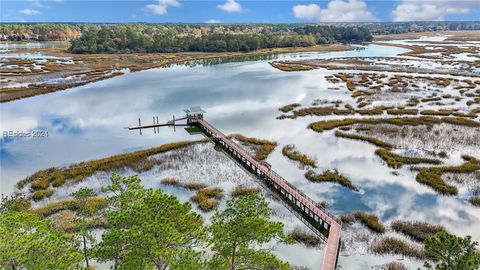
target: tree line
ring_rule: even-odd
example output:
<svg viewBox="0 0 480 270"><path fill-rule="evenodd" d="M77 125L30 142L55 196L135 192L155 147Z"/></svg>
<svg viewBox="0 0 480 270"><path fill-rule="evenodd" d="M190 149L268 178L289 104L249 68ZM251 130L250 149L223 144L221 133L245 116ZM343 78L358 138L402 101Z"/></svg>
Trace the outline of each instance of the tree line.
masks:
<svg viewBox="0 0 480 270"><path fill-rule="evenodd" d="M26 40L45 41L68 41L74 38L79 37L81 33L79 25L69 24L0 24L0 30L1 40L20 41Z"/></svg>
<svg viewBox="0 0 480 270"><path fill-rule="evenodd" d="M357 24L367 28L371 33L376 35L385 34L398 34L412 32L424 32L447 31L474 30L480 30L480 22L476 21L456 22L458 21L427 21L423 22L395 22L373 23Z"/></svg>
<svg viewBox="0 0 480 270"><path fill-rule="evenodd" d="M81 37L72 40L70 50L74 53L128 53L135 52L150 53L163 52L161 53L196 51L201 52L226 52L249 51L267 48L294 47L306 47L321 44L340 42L358 42L371 41L372 37L366 28L354 26L343 27L327 26L306 26L291 28L287 30L270 26L261 26L253 25L240 29L236 27L222 26L191 26L185 27L158 25L94 25L83 27Z"/></svg>
<svg viewBox="0 0 480 270"><path fill-rule="evenodd" d="M3 40L36 40L40 41L51 40L67 40L71 41L70 51L74 53L153 53L160 52L164 53L193 51L206 52L227 52L248 51L267 48L294 47L302 47L339 42L362 42L371 41L372 37L367 28L353 25L349 26L288 24L217 24L213 25L203 24L0 24L0 33Z"/></svg>

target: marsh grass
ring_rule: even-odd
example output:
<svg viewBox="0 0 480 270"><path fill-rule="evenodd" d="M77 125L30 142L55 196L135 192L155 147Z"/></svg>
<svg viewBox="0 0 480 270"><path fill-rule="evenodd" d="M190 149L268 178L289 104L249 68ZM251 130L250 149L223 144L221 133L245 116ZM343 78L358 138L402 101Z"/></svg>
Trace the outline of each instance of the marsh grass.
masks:
<svg viewBox="0 0 480 270"><path fill-rule="evenodd" d="M291 103L293 104L289 104L284 106L278 109L284 113L286 113L296 108L301 106L300 104L296 103Z"/></svg>
<svg viewBox="0 0 480 270"><path fill-rule="evenodd" d="M406 164L410 165L415 164L437 164L435 165L442 164L440 160L428 158L410 157L398 155L393 153L389 150L384 148L380 148L375 151L375 154L379 156L380 158L386 162L389 167L395 168L399 168Z"/></svg>
<svg viewBox="0 0 480 270"><path fill-rule="evenodd" d="M454 113L454 111L452 110L445 110L439 109L441 110L424 110L420 112L420 114L425 115L429 115L444 116L448 116Z"/></svg>
<svg viewBox="0 0 480 270"><path fill-rule="evenodd" d="M207 186L206 184L199 182L183 182L180 180L176 178L165 178L161 180L161 183L165 185L175 186L182 187L189 190L200 190L206 188Z"/></svg>
<svg viewBox="0 0 480 270"><path fill-rule="evenodd" d="M81 205L80 201L75 199L69 199L65 200L50 202L44 206L37 208L33 209L33 212L43 218L47 217L63 210L75 211L79 209ZM91 197L87 199L86 206L87 204L87 210L93 212L98 211L104 208L108 205L108 201L106 197L102 196L94 196L96 197Z"/></svg>
<svg viewBox="0 0 480 270"><path fill-rule="evenodd" d="M47 188L49 189L41 189L37 190L33 193L32 198L35 201L39 201L45 198L51 197L52 196L54 192L53 189Z"/></svg>
<svg viewBox="0 0 480 270"><path fill-rule="evenodd" d="M297 150L296 150L294 145L287 145L282 148L282 154L288 158L288 159L299 162L302 166L309 166L315 168L316 168L316 161L312 158L308 156L305 154L303 154Z"/></svg>
<svg viewBox="0 0 480 270"><path fill-rule="evenodd" d="M405 221L397 220L391 223L391 228L395 231L403 234L408 236L414 240L423 243L425 240L439 232L447 230L441 225L436 225L421 221Z"/></svg>
<svg viewBox="0 0 480 270"><path fill-rule="evenodd" d="M442 178L443 173L470 173L475 171L480 170L480 162L472 157L468 157L470 158L463 164L459 166L448 166L434 167L420 168L418 173L416 177L416 181L431 187L436 191L444 195L457 195L458 191L457 187L447 184Z"/></svg>
<svg viewBox="0 0 480 270"><path fill-rule="evenodd" d="M344 115L353 114L354 112L353 110L347 109L339 109L332 106L328 106L330 107L313 107L303 108L296 110L293 111L291 116L285 116L285 118L292 118L294 119L298 117L313 116L317 116L338 115Z"/></svg>
<svg viewBox="0 0 480 270"><path fill-rule="evenodd" d="M49 218L51 222L52 226L58 230L61 230L67 233L72 233L80 230L78 223L78 218L73 211L69 210L63 210L53 215ZM86 224L85 225L87 229L91 229L106 228L108 227L108 221L104 218L88 218L85 220Z"/></svg>
<svg viewBox="0 0 480 270"><path fill-rule="evenodd" d="M316 247L320 245L322 240L316 235L310 232L303 230L299 228L296 228L287 235L292 238L297 242L303 244L308 247Z"/></svg>
<svg viewBox="0 0 480 270"><path fill-rule="evenodd" d="M236 197L246 195L257 193L261 192L260 191L258 188L252 187L248 187L241 185L235 187L231 194L233 196L231 197Z"/></svg>
<svg viewBox="0 0 480 270"><path fill-rule="evenodd" d="M345 225L349 225L353 224L356 220L355 215L353 214L348 214L340 216L340 218L343 224Z"/></svg>
<svg viewBox="0 0 480 270"><path fill-rule="evenodd" d="M345 133L340 131L335 131L335 136L343 138L351 139L356 140L365 141L369 143L373 144L377 146L387 148L391 148L392 146L391 144L383 141L377 138L371 136L356 134L349 133Z"/></svg>
<svg viewBox="0 0 480 270"><path fill-rule="evenodd" d="M408 268L403 264L399 262L391 262L385 265L385 268L386 266L385 270L408 270Z"/></svg>
<svg viewBox="0 0 480 270"><path fill-rule="evenodd" d="M271 62L270 65L275 68L279 69L279 70L288 72L297 71L306 71L311 70L316 68L314 66L310 66L303 64L289 63L275 62Z"/></svg>
<svg viewBox="0 0 480 270"><path fill-rule="evenodd" d="M386 110L387 114L394 115L417 115L418 113L418 109L388 109Z"/></svg>
<svg viewBox="0 0 480 270"><path fill-rule="evenodd" d="M233 134L232 137L242 142L253 144L259 146L260 146L257 150L255 154L255 157L260 160L265 160L269 155L275 148L277 145L277 143L272 141L261 139L246 137L242 135L238 134Z"/></svg>
<svg viewBox="0 0 480 270"><path fill-rule="evenodd" d="M315 174L315 172L311 170L308 170L305 174L305 178L313 182L334 182L351 189L357 192L361 190L353 184L351 180L346 177L342 175L336 170L326 170L321 174Z"/></svg>
<svg viewBox="0 0 480 270"><path fill-rule="evenodd" d="M473 205L479 207L480 207L480 196L475 196L471 198L470 197L469 202Z"/></svg>
<svg viewBox="0 0 480 270"><path fill-rule="evenodd" d="M374 232L380 233L384 233L385 229L384 225L380 222L377 216L373 214L368 214L364 212L360 211L359 211L354 214L355 219L364 225L369 229Z"/></svg>
<svg viewBox="0 0 480 270"><path fill-rule="evenodd" d="M38 193L35 191L48 190L48 186L45 188L47 181L54 187L62 186L68 180L79 182L99 171L109 171L128 167L139 170L140 169L151 169L152 165L148 158L149 156L185 147L199 142L201 141L180 141L182 142L171 143L148 149L122 154L112 156L106 158L73 164L68 167L54 167L39 171L32 175L22 180L17 183L17 188L22 189L27 183L36 183L30 187L38 194L34 198L40 198L43 194L42 198L49 194L50 197L53 193L53 190L47 192L43 191ZM140 165L145 162L149 163L149 165Z"/></svg>
<svg viewBox="0 0 480 270"><path fill-rule="evenodd" d="M165 178L161 180L161 183L166 185L177 186L181 185L181 181L179 179L175 178Z"/></svg>
<svg viewBox="0 0 480 270"><path fill-rule="evenodd" d="M401 126L406 125L416 126L417 125L431 125L443 123L448 123L458 125L473 127L480 127L480 122L474 120L456 117L444 117L440 118L428 116L423 116L419 117L406 117L384 118L349 118L338 120L327 120L315 122L311 123L308 127L313 130L317 132L322 132L326 130L330 130L338 127L347 126L355 124L389 124Z"/></svg>
<svg viewBox="0 0 480 270"><path fill-rule="evenodd" d="M420 259L425 258L424 251L404 241L394 237L385 237L379 241L374 244L371 249L376 254L384 255L389 254L393 254L416 258Z"/></svg>
<svg viewBox="0 0 480 270"><path fill-rule="evenodd" d="M191 201L197 204L200 210L206 212L210 211L214 209L218 206L219 202L223 197L223 193L222 189L218 188L206 188L198 190L197 190L196 194L191 198Z"/></svg>
<svg viewBox="0 0 480 270"><path fill-rule="evenodd" d="M182 188L183 187L190 190L200 190L206 188L207 186L206 184L198 182L189 182L182 184Z"/></svg>

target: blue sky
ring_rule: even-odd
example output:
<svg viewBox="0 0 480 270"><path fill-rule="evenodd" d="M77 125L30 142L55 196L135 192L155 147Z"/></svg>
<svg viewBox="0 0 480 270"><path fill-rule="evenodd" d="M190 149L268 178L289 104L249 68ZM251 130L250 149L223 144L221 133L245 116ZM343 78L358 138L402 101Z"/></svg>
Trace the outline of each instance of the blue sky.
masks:
<svg viewBox="0 0 480 270"><path fill-rule="evenodd" d="M323 22L394 21L429 20L458 20L463 21L480 20L480 0L455 1L447 0L386 0L380 1L358 0L290 1L253 1L229 0L207 1L157 0L146 1L142 0L131 1L125 0L92 0L88 1L70 0L0 0L0 7L1 22L113 22L117 23L128 22L150 22L154 23L177 22L193 23L214 22L228 23L233 22Z"/></svg>

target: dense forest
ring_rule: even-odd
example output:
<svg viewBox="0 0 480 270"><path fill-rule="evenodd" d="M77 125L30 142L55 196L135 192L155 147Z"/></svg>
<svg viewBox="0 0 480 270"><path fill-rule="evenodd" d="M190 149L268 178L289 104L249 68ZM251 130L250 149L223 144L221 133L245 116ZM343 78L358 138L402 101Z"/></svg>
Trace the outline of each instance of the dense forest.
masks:
<svg viewBox="0 0 480 270"><path fill-rule="evenodd" d="M124 53L135 52L180 52L191 51L214 52L248 51L266 48L293 47L306 47L321 44L340 42L358 42L369 41L373 38L366 28L354 26L345 27L325 26L305 26L288 29L279 29L271 26L257 25L231 26L227 25L211 26L185 26L147 25L123 25L83 26L82 31L82 36L72 40L71 51L75 53L113 53L120 52Z"/></svg>

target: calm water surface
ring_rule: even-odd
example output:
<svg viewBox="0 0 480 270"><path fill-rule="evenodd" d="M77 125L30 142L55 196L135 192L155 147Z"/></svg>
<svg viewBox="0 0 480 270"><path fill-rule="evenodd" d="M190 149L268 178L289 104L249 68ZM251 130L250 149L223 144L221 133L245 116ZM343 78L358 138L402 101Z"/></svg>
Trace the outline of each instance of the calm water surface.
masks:
<svg viewBox="0 0 480 270"><path fill-rule="evenodd" d="M72 163L155 146L171 141L198 139L200 135L192 137L180 128L174 133L172 129L164 128L158 135L146 130L142 136L123 128L137 123L139 117L146 123L150 123L153 115L167 121L174 114L178 117L182 115L182 109L198 104L207 111L206 119L225 133L241 133L245 135L275 140L282 146L294 143L300 151L316 157L320 170L336 168L351 179L363 190L359 194L337 185L309 183L303 176L304 172L282 156L280 147L267 159L276 171L315 200L326 200L334 213L339 214L360 210L376 213L385 223L395 219L422 220L443 224L451 231L460 235L472 235L475 240L480 241L480 210L471 206L463 199L440 196L430 189L417 183L412 173L406 168L400 169L397 176L374 155L375 147L361 142L336 138L332 132L316 133L306 128L308 124L320 118L309 117L292 120L276 120L279 107L294 102L308 105L315 99L341 99L354 104L347 90L327 90L327 83L324 76L333 73L322 69L303 72L283 72L271 67L266 60L251 61L189 67L181 65L132 73L69 90L1 104L1 130L27 131L32 130L48 130L48 138L1 138L1 164L0 181L1 193L7 194L14 191L14 183L42 168L67 165ZM392 56L406 51L401 48L368 45L361 50L320 54L316 53L299 53L275 56L280 59L379 56ZM340 259L340 264L346 269L364 269L384 259L353 256ZM300 265L307 257L319 255L308 254L286 248L279 251L283 257L297 258ZM317 263L320 257L312 262Z"/></svg>

